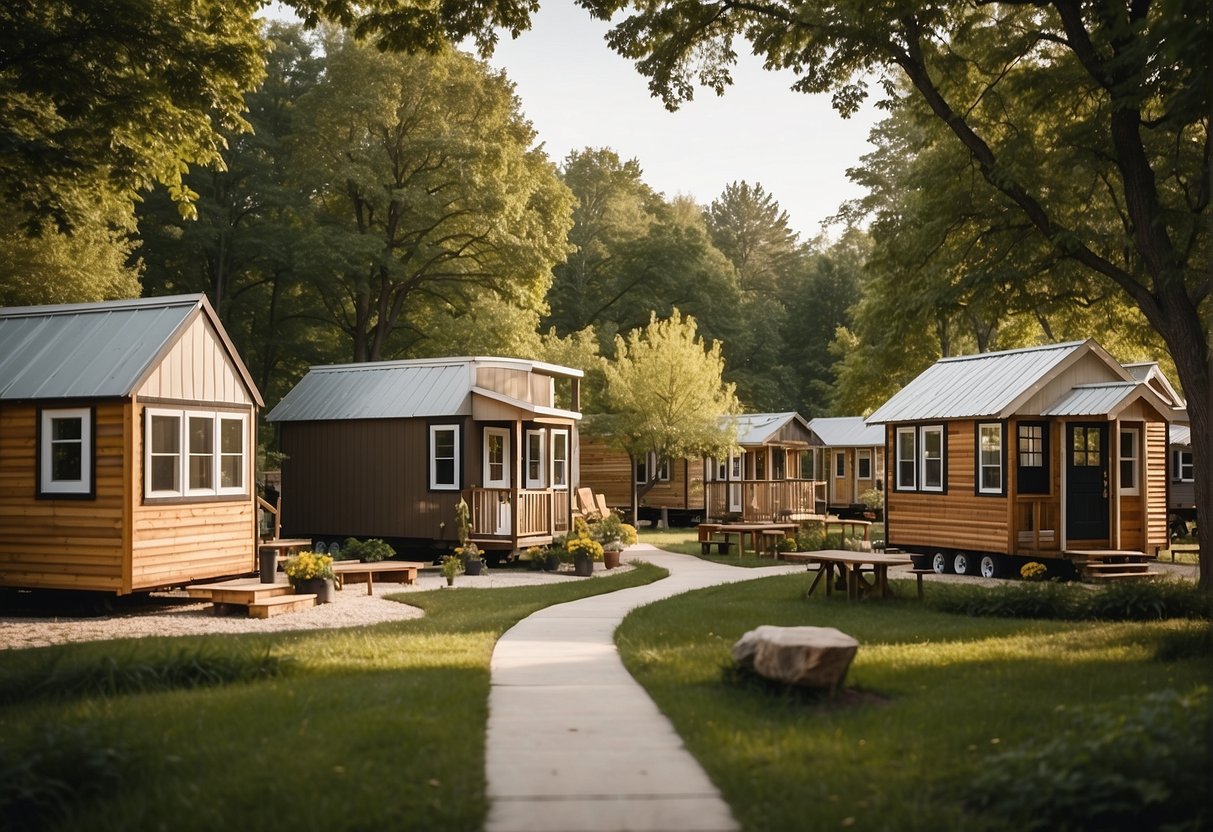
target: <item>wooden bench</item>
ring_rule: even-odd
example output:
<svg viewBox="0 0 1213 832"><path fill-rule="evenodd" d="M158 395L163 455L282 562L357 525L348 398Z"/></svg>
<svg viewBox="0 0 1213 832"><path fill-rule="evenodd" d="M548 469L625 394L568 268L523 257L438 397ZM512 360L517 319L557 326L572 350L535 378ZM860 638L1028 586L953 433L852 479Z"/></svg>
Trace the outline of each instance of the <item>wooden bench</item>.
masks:
<svg viewBox="0 0 1213 832"><path fill-rule="evenodd" d="M398 583L409 585L416 583L419 569L429 565L424 563L396 561L367 562L353 561L337 561L332 564L333 571L339 582L339 587L343 588L345 583L360 583L365 580L367 587L367 595L373 595L373 584L376 577L381 581Z"/></svg>
<svg viewBox="0 0 1213 832"><path fill-rule="evenodd" d="M923 576L927 574L934 574L934 570L930 568L913 568L907 573L915 575L916 580L917 598L921 601L924 597Z"/></svg>
<svg viewBox="0 0 1213 832"><path fill-rule="evenodd" d="M708 523L701 523L697 526L698 540L701 546L701 555L708 555L715 535L720 530L720 524Z"/></svg>
<svg viewBox="0 0 1213 832"><path fill-rule="evenodd" d="M777 560L779 556L779 544L789 536L784 531L775 529L766 529L761 531L762 541L762 547L758 553L760 557L765 553L770 555Z"/></svg>
<svg viewBox="0 0 1213 832"><path fill-rule="evenodd" d="M287 594L269 597L253 603L248 604L248 614L250 618L265 619L275 615L299 611L315 606L317 596L313 594Z"/></svg>

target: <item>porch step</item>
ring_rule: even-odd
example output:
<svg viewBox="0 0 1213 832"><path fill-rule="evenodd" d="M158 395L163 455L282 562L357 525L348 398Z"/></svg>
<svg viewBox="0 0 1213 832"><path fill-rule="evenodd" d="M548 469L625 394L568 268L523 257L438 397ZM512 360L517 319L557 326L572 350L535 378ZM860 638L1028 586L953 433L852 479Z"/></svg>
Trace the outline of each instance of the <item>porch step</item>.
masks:
<svg viewBox="0 0 1213 832"><path fill-rule="evenodd" d="M1074 563L1082 579L1106 582L1118 580L1149 580L1162 574L1151 570L1150 563L1154 558L1141 552L1120 551L1067 552L1076 556Z"/></svg>
<svg viewBox="0 0 1213 832"><path fill-rule="evenodd" d="M288 583L261 583L257 580L218 583L187 586L187 593L192 597L209 599L216 604L247 605L264 601L271 598L288 595L293 592L293 587Z"/></svg>
<svg viewBox="0 0 1213 832"><path fill-rule="evenodd" d="M313 594L291 594L268 597L260 601L248 604L248 616L252 618L265 619L277 615L304 610L315 606L317 596Z"/></svg>

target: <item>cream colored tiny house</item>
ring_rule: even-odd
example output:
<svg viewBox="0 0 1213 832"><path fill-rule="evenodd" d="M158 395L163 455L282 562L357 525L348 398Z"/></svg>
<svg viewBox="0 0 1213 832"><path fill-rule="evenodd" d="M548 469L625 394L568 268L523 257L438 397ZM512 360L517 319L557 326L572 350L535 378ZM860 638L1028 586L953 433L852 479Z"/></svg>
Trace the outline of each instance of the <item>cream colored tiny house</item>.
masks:
<svg viewBox="0 0 1213 832"><path fill-rule="evenodd" d="M254 478L256 415L262 399L205 295L194 295L86 304L0 309L0 529L0 587L91 590L124 594L247 572L254 568L256 537Z"/></svg>

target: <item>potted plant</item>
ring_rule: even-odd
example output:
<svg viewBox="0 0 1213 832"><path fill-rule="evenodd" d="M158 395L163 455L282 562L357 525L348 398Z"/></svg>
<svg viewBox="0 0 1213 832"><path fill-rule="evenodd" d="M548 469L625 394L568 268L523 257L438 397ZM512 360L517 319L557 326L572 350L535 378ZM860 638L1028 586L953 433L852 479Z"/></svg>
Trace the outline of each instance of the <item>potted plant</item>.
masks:
<svg viewBox="0 0 1213 832"><path fill-rule="evenodd" d="M864 518L870 521L875 520L883 508L884 498L882 491L873 488L865 491L860 495L860 500L866 508L863 514Z"/></svg>
<svg viewBox="0 0 1213 832"><path fill-rule="evenodd" d="M455 550L455 555L461 558L464 571L469 575L479 575L483 566L481 558L481 552L475 543L469 542L470 532L470 511L468 503L461 497L455 508L456 529L459 545Z"/></svg>
<svg viewBox="0 0 1213 832"><path fill-rule="evenodd" d="M455 549L455 554L461 558L463 566L463 571L470 576L475 576L480 575L484 566L484 562L481 556L482 552L475 543L469 542L462 546Z"/></svg>
<svg viewBox="0 0 1213 832"><path fill-rule="evenodd" d="M453 586L455 577L463 571L463 561L460 556L452 554L444 556L442 560L441 571L446 580L447 586Z"/></svg>
<svg viewBox="0 0 1213 832"><path fill-rule="evenodd" d="M565 543L565 549L573 559L575 574L582 577L592 576L594 560L603 560L603 546L591 536L588 525L584 519L576 518L574 524L574 532L567 537Z"/></svg>
<svg viewBox="0 0 1213 832"><path fill-rule="evenodd" d="M637 530L629 524L622 522L618 515L612 513L593 524L589 535L603 546L603 557L605 568L610 569L619 566L623 549L637 541Z"/></svg>
<svg viewBox="0 0 1213 832"><path fill-rule="evenodd" d="M334 583L334 574L332 568L332 556L304 551L291 557L284 563L284 572L290 580L295 592L301 594L316 594L318 604L330 603L333 597Z"/></svg>
<svg viewBox="0 0 1213 832"><path fill-rule="evenodd" d="M548 572L557 572L563 560L562 554L566 553L564 546L565 538L557 538L552 545L544 550L543 558L544 570Z"/></svg>

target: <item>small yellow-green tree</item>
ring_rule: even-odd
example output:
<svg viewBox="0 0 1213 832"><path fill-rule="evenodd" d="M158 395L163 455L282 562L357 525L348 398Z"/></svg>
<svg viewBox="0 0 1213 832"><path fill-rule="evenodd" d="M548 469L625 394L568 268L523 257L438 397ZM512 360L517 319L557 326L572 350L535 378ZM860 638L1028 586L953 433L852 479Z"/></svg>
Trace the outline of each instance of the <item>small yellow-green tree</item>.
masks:
<svg viewBox="0 0 1213 832"><path fill-rule="evenodd" d="M689 457L725 455L735 444L735 429L729 416L737 414L740 408L732 384L723 383L724 363L718 341L706 346L697 334L696 321L675 309L669 319L660 320L653 313L647 326L631 331L626 337L616 336L616 359L605 364L606 393L602 412L587 420L586 432L602 436L609 444L629 454L633 462L650 459L655 463L647 466L647 482L633 485L632 513L634 522L640 497L655 485L658 470L664 462Z"/></svg>

